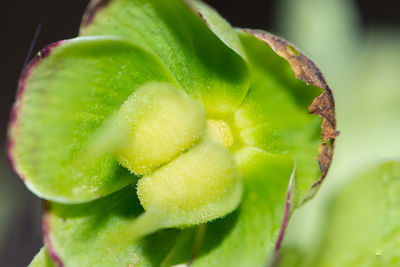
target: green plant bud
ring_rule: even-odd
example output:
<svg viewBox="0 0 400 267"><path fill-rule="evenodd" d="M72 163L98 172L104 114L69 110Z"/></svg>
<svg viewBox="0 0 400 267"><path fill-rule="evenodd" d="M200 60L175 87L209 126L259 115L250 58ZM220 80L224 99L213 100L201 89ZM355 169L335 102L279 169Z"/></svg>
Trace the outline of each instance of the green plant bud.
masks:
<svg viewBox="0 0 400 267"><path fill-rule="evenodd" d="M126 132L125 142L118 152L118 161L132 172L136 174L143 174L148 173L161 165L170 161L183 151L187 149L200 139L205 129L206 123L206 116L203 108L172 85L165 83L151 83L143 86L132 94L125 102L120 109L118 116L119 129Z"/></svg>
<svg viewBox="0 0 400 267"><path fill-rule="evenodd" d="M196 0L92 0L82 22L79 37L55 43L43 49L27 67L21 77L16 102L11 116L8 151L11 162L30 190L46 200L43 223L45 245L52 262L59 266L170 266L188 262L198 251L194 266L263 266L279 249L291 212L315 193L326 175L332 158L334 140L337 136L333 96L321 73L312 61L281 38L258 30L234 29L210 7ZM157 231L164 228L193 226L208 223L203 242L193 240L193 228ZM37 261L46 260L44 249Z"/></svg>
<svg viewBox="0 0 400 267"><path fill-rule="evenodd" d="M224 216L236 208L239 203L241 198L242 188L241 183L234 159L231 153L221 146L211 141L206 140L197 145L170 163L162 167L151 174L143 177L139 182L137 188L139 198L144 208L149 211L154 210L161 210L168 214L168 226L179 226L199 224Z"/></svg>

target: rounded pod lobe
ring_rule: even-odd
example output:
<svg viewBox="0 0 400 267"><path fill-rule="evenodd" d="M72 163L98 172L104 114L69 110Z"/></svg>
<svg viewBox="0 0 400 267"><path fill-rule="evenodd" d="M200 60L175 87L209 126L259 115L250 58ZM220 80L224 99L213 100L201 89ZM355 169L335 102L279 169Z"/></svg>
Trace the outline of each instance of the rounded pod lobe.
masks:
<svg viewBox="0 0 400 267"><path fill-rule="evenodd" d="M137 186L138 195L141 202L146 211L158 210L169 215L166 222L167 226L180 226L200 224L224 216L234 210L240 202L242 190L241 180L233 157L231 153L223 147L211 141L205 140L170 163L162 167L149 175L142 177Z"/></svg>
<svg viewBox="0 0 400 267"><path fill-rule="evenodd" d="M150 83L143 86L132 94L121 107L118 116L116 124L118 130L126 133L122 141L117 157L120 163L134 173L138 175L148 173L152 171L161 165L169 162L200 139L204 132L206 125L206 115L204 110L198 103L186 96L184 92L179 90L173 85L166 83Z"/></svg>
<svg viewBox="0 0 400 267"><path fill-rule="evenodd" d="M141 87L130 96L121 107L116 116L109 121L111 133L105 129L105 135L99 138L109 142L111 136L118 136L117 145L114 151L119 162L132 172L138 175L143 175L140 179L137 186L137 192L140 201L146 212L141 215L133 224L131 235L134 240L162 228L169 227L180 227L204 223L224 216L233 211L240 203L242 191L241 179L232 153L226 143L229 126L223 127L213 119L207 122L205 110L194 100L190 98L181 90L169 83L149 83Z"/></svg>

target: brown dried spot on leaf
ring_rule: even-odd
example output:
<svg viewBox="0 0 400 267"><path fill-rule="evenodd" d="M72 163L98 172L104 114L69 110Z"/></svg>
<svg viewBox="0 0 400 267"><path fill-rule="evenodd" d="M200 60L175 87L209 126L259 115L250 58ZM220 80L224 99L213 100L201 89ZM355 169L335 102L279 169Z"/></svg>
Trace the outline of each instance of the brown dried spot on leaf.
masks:
<svg viewBox="0 0 400 267"><path fill-rule="evenodd" d="M321 127L322 128L321 137L323 141L319 148L319 154L317 158L321 171L321 176L318 181L314 183L305 200L311 198L315 193L325 177L331 163L334 147L334 141L339 133L336 129L335 109L335 105L332 91L329 87L322 73L312 60L311 60L292 45L282 38L266 32L266 31L245 29L244 30L270 46L278 55L287 60L294 72L296 77L307 84L316 86L324 90L324 92L313 100L309 108L310 112L319 116L323 119Z"/></svg>
<svg viewBox="0 0 400 267"><path fill-rule="evenodd" d="M83 16L81 23L81 31L85 29L93 20L98 12L109 4L111 0L92 0L89 4Z"/></svg>

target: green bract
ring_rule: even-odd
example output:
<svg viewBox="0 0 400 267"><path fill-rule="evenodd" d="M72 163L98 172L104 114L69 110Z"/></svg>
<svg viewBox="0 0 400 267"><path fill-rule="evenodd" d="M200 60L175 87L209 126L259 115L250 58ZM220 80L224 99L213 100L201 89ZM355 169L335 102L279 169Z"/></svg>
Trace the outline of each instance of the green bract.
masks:
<svg viewBox="0 0 400 267"><path fill-rule="evenodd" d="M35 259L31 266L167 266L188 262L195 255L194 266L260 266L273 258L272 252L279 249L289 217L294 208L312 196L326 175L331 159L336 135L333 96L321 73L310 60L283 40L265 32L234 29L211 8L200 2L176 0L121 0L105 1L93 0L84 17L79 37L55 43L42 50L26 68L21 78L9 133L9 153L18 172L30 190L47 200L43 220L45 247Z"/></svg>

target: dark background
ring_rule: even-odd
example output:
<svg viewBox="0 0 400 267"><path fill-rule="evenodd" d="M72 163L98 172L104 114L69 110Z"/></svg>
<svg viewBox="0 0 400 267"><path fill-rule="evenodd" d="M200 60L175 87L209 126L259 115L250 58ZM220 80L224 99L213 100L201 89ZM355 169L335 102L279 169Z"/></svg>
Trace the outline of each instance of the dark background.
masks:
<svg viewBox="0 0 400 267"><path fill-rule="evenodd" d="M89 0L60 1L44 0L1 0L0 5L0 46L1 50L0 81L0 147L4 152L4 144L9 114L14 98L18 80L28 54L29 48L38 25L41 25L41 30L33 49L33 53L30 57L46 45L57 40L71 38L77 35L80 19ZM5 234L0 242L0 266L26 266L42 245L40 230L40 210L41 202L26 189L23 184L9 168L3 152L0 152L0 159L1 178L0 185L5 187L1 192L8 191L13 193L5 200L12 204L12 214L6 225ZM228 5L226 0L208 0L207 2L217 9L223 16L235 26L265 29L279 34L279 26L275 22L279 20L274 16L278 0L231 0ZM392 26L400 26L400 0L385 0L377 1L357 0L356 4L359 9L364 29L376 24ZM5 204L0 202L0 207Z"/></svg>

